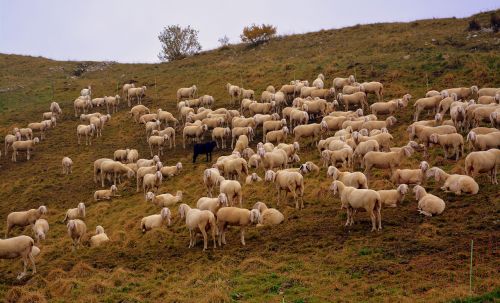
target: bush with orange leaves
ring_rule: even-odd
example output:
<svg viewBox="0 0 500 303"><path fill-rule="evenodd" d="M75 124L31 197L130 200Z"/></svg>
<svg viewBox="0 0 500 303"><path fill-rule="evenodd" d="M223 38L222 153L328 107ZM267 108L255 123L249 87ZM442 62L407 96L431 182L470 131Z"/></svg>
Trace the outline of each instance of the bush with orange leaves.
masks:
<svg viewBox="0 0 500 303"><path fill-rule="evenodd" d="M268 41L275 36L277 31L276 27L266 24L259 25L253 24L250 26L248 26L243 29L243 33L240 35L242 42L249 43L255 45L263 43Z"/></svg>

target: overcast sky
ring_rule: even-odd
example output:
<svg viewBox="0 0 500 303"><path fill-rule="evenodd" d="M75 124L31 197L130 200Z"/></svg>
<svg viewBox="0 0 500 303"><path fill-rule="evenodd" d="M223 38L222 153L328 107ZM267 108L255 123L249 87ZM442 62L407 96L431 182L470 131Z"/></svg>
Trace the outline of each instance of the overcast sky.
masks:
<svg viewBox="0 0 500 303"><path fill-rule="evenodd" d="M239 36L243 27L252 23L269 23L277 26L279 34L301 33L368 23L381 22L408 21L437 17L464 17L483 11L498 9L500 5L499 0L346 0L339 1L317 0L290 0L284 1L264 0L234 1L226 0L186 1L136 0L88 0L84 1L68 0L0 0L0 52L41 56L62 60L112 60L122 62L156 62L160 46L157 36L163 27L171 24L190 25L199 30L199 40L204 50L218 47L218 38L228 35L231 43L240 42Z"/></svg>

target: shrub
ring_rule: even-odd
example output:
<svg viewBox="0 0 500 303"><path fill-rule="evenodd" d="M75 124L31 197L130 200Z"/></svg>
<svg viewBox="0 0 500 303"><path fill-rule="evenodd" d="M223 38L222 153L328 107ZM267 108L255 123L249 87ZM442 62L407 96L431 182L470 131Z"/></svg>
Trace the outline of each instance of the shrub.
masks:
<svg viewBox="0 0 500 303"><path fill-rule="evenodd" d="M469 21L468 30L471 31L477 31L481 29L481 25L480 24L476 19L471 19L473 20Z"/></svg>
<svg viewBox="0 0 500 303"><path fill-rule="evenodd" d="M248 43L255 45L266 42L275 36L277 31L276 27L269 25L264 24L260 25L253 24L250 26L248 26L243 29L243 32L240 37L243 42Z"/></svg>
<svg viewBox="0 0 500 303"><path fill-rule="evenodd" d="M490 16L490 23L491 27L495 33L498 32L498 31L500 27L500 18L496 13L492 13Z"/></svg>
<svg viewBox="0 0 500 303"><path fill-rule="evenodd" d="M230 44L229 41L229 36L228 38L225 34L224 36L218 39L219 45L220 43L220 48L222 49L226 49L228 48Z"/></svg>
<svg viewBox="0 0 500 303"><path fill-rule="evenodd" d="M198 41L198 31L188 26L184 28L178 25L171 25L166 27L165 27L158 37L162 45L162 48L158 56L161 61L170 61L182 59L195 54L202 49Z"/></svg>

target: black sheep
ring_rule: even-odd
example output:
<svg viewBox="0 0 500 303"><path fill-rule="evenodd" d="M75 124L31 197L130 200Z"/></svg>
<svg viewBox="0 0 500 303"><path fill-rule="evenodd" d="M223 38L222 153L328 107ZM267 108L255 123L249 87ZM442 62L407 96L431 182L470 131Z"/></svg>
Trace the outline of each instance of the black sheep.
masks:
<svg viewBox="0 0 500 303"><path fill-rule="evenodd" d="M212 153L213 149L217 146L215 141L211 141L209 142L200 144L196 144L194 145L193 154L193 163L197 162L196 161L197 156L201 154L206 154L206 162L211 161L212 159Z"/></svg>

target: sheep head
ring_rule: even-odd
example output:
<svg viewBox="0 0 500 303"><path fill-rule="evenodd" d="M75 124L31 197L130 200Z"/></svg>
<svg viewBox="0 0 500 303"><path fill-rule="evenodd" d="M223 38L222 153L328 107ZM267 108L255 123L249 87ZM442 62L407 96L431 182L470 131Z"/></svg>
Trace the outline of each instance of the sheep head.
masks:
<svg viewBox="0 0 500 303"><path fill-rule="evenodd" d="M224 193L220 193L218 197L218 201L221 207L227 207L228 205L228 199L226 194Z"/></svg>
<svg viewBox="0 0 500 303"><path fill-rule="evenodd" d="M422 171L422 172L426 172L429 168L429 164L425 161L422 161L419 166Z"/></svg>
<svg viewBox="0 0 500 303"><path fill-rule="evenodd" d="M40 206L37 210L40 215L43 215L47 213L47 207L43 205L41 206Z"/></svg>
<svg viewBox="0 0 500 303"><path fill-rule="evenodd" d="M333 195L334 197L337 193L339 189L339 181L335 180L335 182L334 180L329 188L330 191L333 191Z"/></svg>
<svg viewBox="0 0 500 303"><path fill-rule="evenodd" d="M408 185L406 184L403 184L399 185L397 189L398 193L404 196L408 191Z"/></svg>
<svg viewBox="0 0 500 303"><path fill-rule="evenodd" d="M467 141L475 142L477 138L477 136L475 132L474 131L470 131L467 136Z"/></svg>
<svg viewBox="0 0 500 303"><path fill-rule="evenodd" d="M425 189L421 186L419 185L415 185L413 189L413 193L415 194L415 198L417 201L421 199L423 196L427 194Z"/></svg>
<svg viewBox="0 0 500 303"><path fill-rule="evenodd" d="M275 172L271 170L267 170L265 174L265 181L268 182L275 182L276 174Z"/></svg>
<svg viewBox="0 0 500 303"><path fill-rule="evenodd" d="M97 226L96 227L96 234L104 234L104 232L105 232L103 227L99 225Z"/></svg>
<svg viewBox="0 0 500 303"><path fill-rule="evenodd" d="M153 203L155 198L155 194L152 192L147 192L146 197L145 195L146 201L151 201Z"/></svg>
<svg viewBox="0 0 500 303"><path fill-rule="evenodd" d="M80 216L85 217L85 209L86 211L85 204L82 202L81 201L78 205L78 211L80 214Z"/></svg>
<svg viewBox="0 0 500 303"><path fill-rule="evenodd" d="M257 209L254 209L250 210L250 219L251 223L253 223L255 224L259 222L260 216L260 211Z"/></svg>
<svg viewBox="0 0 500 303"><path fill-rule="evenodd" d="M117 190L117 189L116 185L112 185L110 188L110 189L113 195L114 194L115 194Z"/></svg>

